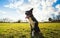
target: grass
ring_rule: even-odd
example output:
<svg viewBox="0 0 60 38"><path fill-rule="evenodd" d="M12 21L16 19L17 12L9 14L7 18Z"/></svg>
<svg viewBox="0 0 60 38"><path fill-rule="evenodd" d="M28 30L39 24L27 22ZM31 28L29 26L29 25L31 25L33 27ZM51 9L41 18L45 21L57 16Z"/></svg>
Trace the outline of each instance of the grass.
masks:
<svg viewBox="0 0 60 38"><path fill-rule="evenodd" d="M0 23L0 38L30 38L30 27L28 23ZM45 38L60 38L60 23L39 23L39 27L42 33Z"/></svg>

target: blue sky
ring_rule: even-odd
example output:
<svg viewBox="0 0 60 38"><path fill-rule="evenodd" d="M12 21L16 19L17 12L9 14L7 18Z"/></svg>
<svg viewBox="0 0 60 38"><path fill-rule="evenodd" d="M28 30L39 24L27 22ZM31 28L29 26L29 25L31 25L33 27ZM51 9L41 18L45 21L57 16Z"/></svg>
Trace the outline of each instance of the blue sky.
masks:
<svg viewBox="0 0 60 38"><path fill-rule="evenodd" d="M57 0L56 3L53 4L54 8L57 4L60 4L60 0Z"/></svg>
<svg viewBox="0 0 60 38"><path fill-rule="evenodd" d="M21 5L23 5L23 6L19 7L20 5L18 5L18 2L20 2L20 0L0 0L0 20L1 18L11 18L17 20L17 19L21 19L22 20L23 19L24 20L25 17L23 17L24 16L24 13L17 13L17 10L18 12L22 12L18 10L20 8L22 7L22 8L25 8L24 5L27 5L27 3L30 3L29 0L23 0L23 3ZM59 4L60 5L60 0L58 0L52 4L52 7L56 8L57 5ZM14 4L17 3L16 5L17 6L17 8L13 6L10 6L14 8L10 8L10 7L5 7L5 5L8 5L9 6L10 4ZM38 20L40 19L37 16ZM37 8L38 6L34 8ZM29 4L28 5L29 6ZM19 8L18 8L19 7ZM17 8L18 8L18 9ZM38 10L38 9L37 10ZM22 15L23 15L23 16ZM41 18L42 18L42 17Z"/></svg>
<svg viewBox="0 0 60 38"><path fill-rule="evenodd" d="M6 14L0 13L0 18L5 18L7 15L7 18L10 18L8 16L13 17L17 17L17 15L20 15L16 13L16 9L12 9L4 7L4 5L9 4L9 1L7 0L0 0L0 10L3 12L8 12Z"/></svg>

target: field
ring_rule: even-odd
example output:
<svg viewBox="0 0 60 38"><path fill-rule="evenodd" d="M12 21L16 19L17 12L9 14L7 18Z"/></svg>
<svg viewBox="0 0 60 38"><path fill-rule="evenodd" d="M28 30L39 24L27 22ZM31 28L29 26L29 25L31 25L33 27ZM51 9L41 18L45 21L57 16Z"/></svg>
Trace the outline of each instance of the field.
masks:
<svg viewBox="0 0 60 38"><path fill-rule="evenodd" d="M30 38L30 27L28 23L0 23L0 38ZM60 23L39 23L39 27L41 31L41 32L45 38L60 38Z"/></svg>

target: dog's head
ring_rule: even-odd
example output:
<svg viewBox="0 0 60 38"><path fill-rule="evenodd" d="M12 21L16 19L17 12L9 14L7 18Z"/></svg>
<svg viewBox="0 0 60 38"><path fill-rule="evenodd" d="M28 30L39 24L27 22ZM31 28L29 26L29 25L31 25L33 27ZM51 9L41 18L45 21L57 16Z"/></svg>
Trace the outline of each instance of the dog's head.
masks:
<svg viewBox="0 0 60 38"><path fill-rule="evenodd" d="M26 16L26 18L29 18L32 14L33 8L25 12Z"/></svg>

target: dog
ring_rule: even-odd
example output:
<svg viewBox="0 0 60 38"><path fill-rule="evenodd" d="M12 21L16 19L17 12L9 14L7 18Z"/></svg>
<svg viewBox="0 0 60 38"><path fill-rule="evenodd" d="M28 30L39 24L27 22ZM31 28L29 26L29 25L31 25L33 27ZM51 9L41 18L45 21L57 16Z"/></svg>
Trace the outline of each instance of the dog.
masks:
<svg viewBox="0 0 60 38"><path fill-rule="evenodd" d="M38 22L32 13L33 13L33 8L31 8L31 9L25 12L26 17L29 21L30 23L32 36L34 36L34 31L35 33L40 32L40 30L38 26Z"/></svg>

